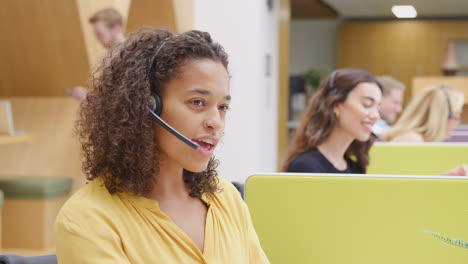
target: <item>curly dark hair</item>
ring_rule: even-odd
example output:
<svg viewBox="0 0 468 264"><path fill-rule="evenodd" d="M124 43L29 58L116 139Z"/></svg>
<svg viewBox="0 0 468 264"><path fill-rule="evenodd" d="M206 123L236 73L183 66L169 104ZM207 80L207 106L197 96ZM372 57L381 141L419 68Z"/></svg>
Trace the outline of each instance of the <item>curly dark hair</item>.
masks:
<svg viewBox="0 0 468 264"><path fill-rule="evenodd" d="M151 94L160 94L166 83L179 74L182 66L189 60L206 58L222 63L227 70L228 64L228 57L222 46L214 42L208 33L199 31L191 31L176 35L166 30L145 27L134 33L130 34L125 42L110 51L92 77L90 83L93 89L80 107L80 118L75 125L84 153L83 171L89 181L101 177L109 193L130 192L140 196L150 192L159 169L159 153L155 138L155 122L150 120L147 108L154 109L155 103ZM217 171L218 161L212 158L203 172L197 173L185 170L183 172L184 181L190 188L190 196L199 198L203 192L214 192L218 190ZM161 45L162 47L152 62L156 51Z"/></svg>
<svg viewBox="0 0 468 264"><path fill-rule="evenodd" d="M349 68L334 71L335 77L331 79L332 74L322 81L316 93L310 99L307 107L300 124L295 134L288 154L281 166L281 171L286 171L291 162L299 155L321 144L327 140L335 126L338 120L333 111L334 106L345 101L352 90L359 84L365 82L375 83L382 92L382 86L372 74L362 70ZM346 157L355 159L358 166L365 172L369 163L369 157L368 153L375 140L375 136L371 135L367 141L361 142L355 139L348 148L345 154Z"/></svg>

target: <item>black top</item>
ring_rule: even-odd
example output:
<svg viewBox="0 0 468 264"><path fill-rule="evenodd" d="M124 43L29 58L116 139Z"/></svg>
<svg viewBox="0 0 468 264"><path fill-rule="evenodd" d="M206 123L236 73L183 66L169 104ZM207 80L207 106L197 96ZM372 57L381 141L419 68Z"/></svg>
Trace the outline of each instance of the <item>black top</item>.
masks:
<svg viewBox="0 0 468 264"><path fill-rule="evenodd" d="M357 163L346 157L347 167L345 170L340 170L336 169L326 157L316 148L312 148L312 149L306 152L301 154L291 161L287 169L287 172L315 173L345 173L364 174L364 171Z"/></svg>

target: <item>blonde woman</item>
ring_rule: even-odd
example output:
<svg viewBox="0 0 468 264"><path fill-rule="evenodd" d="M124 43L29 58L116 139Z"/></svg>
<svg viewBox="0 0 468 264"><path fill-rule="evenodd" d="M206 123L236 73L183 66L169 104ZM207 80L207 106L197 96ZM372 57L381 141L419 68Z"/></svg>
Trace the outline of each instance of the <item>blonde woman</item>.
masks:
<svg viewBox="0 0 468 264"><path fill-rule="evenodd" d="M406 108L402 115L393 128L381 136L381 139L385 141L414 143L433 142L441 141L450 137L452 130L461 123L461 114L464 103L464 97L463 93L456 89L445 85L439 85L437 86L431 86L427 87L417 95ZM445 173L445 175L454 176L468 176L468 165L461 165Z"/></svg>
<svg viewBox="0 0 468 264"><path fill-rule="evenodd" d="M463 93L456 89L445 85L427 87L418 94L414 98L407 107L393 128L381 136L381 139L385 141L418 143L427 142L436 142L441 141L450 137L452 130L460 124L460 118L464 102L464 97Z"/></svg>

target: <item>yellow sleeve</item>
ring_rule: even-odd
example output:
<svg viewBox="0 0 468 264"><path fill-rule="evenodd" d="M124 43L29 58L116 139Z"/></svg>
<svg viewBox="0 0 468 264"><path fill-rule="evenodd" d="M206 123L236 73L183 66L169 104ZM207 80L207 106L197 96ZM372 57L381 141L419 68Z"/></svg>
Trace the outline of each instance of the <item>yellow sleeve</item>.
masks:
<svg viewBox="0 0 468 264"><path fill-rule="evenodd" d="M124 252L120 238L117 233L112 227L112 223L107 219L97 215L84 215L75 213L70 210L66 212L61 212L58 217L55 227L55 232L57 243L56 251L58 260L58 263L73 264L89 264L93 263L106 264L121 264L130 263Z"/></svg>

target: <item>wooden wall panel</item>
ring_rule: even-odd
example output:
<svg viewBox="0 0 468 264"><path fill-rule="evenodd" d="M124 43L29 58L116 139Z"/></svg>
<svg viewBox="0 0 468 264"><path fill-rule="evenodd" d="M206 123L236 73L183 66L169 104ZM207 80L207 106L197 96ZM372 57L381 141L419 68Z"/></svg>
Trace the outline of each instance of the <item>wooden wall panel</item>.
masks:
<svg viewBox="0 0 468 264"><path fill-rule="evenodd" d="M176 24L176 28L177 32L183 32L188 31L193 29L193 1L191 0L174 0L174 9Z"/></svg>
<svg viewBox="0 0 468 264"><path fill-rule="evenodd" d="M430 85L439 85L443 84L451 86L463 92L465 96L465 104L468 104L468 77L415 77L412 82L412 93L414 94L418 93L422 89Z"/></svg>
<svg viewBox="0 0 468 264"><path fill-rule="evenodd" d="M130 32L134 31L144 26L152 26L166 28L175 32L183 32L193 28L193 0L135 0L131 2L128 20L127 31Z"/></svg>
<svg viewBox="0 0 468 264"><path fill-rule="evenodd" d="M320 0L291 0L291 15L292 19L314 19L335 18L338 16L337 12L327 4Z"/></svg>
<svg viewBox="0 0 468 264"><path fill-rule="evenodd" d="M131 2L128 18L127 31L132 32L143 26L149 26L164 27L174 31L176 30L174 8L173 0L135 0Z"/></svg>
<svg viewBox="0 0 468 264"><path fill-rule="evenodd" d="M338 39L337 64L338 68L352 67L364 69L376 75L389 74L402 81L408 86L406 97L410 98L412 79L416 76L442 76L440 68L445 56L446 45L451 40L468 40L468 20L452 21L422 21L415 20L411 21L351 22L340 24L338 32Z"/></svg>
<svg viewBox="0 0 468 264"><path fill-rule="evenodd" d="M41 200L17 199L11 199L5 200L4 209L4 216L2 226L3 232L2 237L3 247L0 251L5 254L19 254L14 251L21 249L31 251L47 251L52 248L55 249L55 242L54 229L56 216L68 197L56 197L56 198Z"/></svg>
<svg viewBox="0 0 468 264"><path fill-rule="evenodd" d="M11 100L15 130L22 130L35 136L32 141L20 143L4 145L0 145L0 177L7 177L16 176L20 177L31 176L66 177L73 177L74 181L74 189L80 187L84 182L84 177L81 173L81 163L80 146L77 138L73 133L74 124L77 117L77 113L79 102L69 97L13 97L11 98L1 98Z"/></svg>
<svg viewBox="0 0 468 264"><path fill-rule="evenodd" d="M0 44L0 96L61 96L65 94L64 90L82 82L88 77L88 63L75 0L44 0L40 1L22 0L3 1L0 10L0 33L2 37Z"/></svg>
<svg viewBox="0 0 468 264"><path fill-rule="evenodd" d="M101 9L112 7L119 11L124 19L124 24L126 20L127 22L130 3L130 0L98 0L100 1L92 0L75 0L79 13L80 22L83 36L85 42L90 69L94 69L100 62L106 50L98 41L95 36L93 29L91 25L88 21L93 14Z"/></svg>

